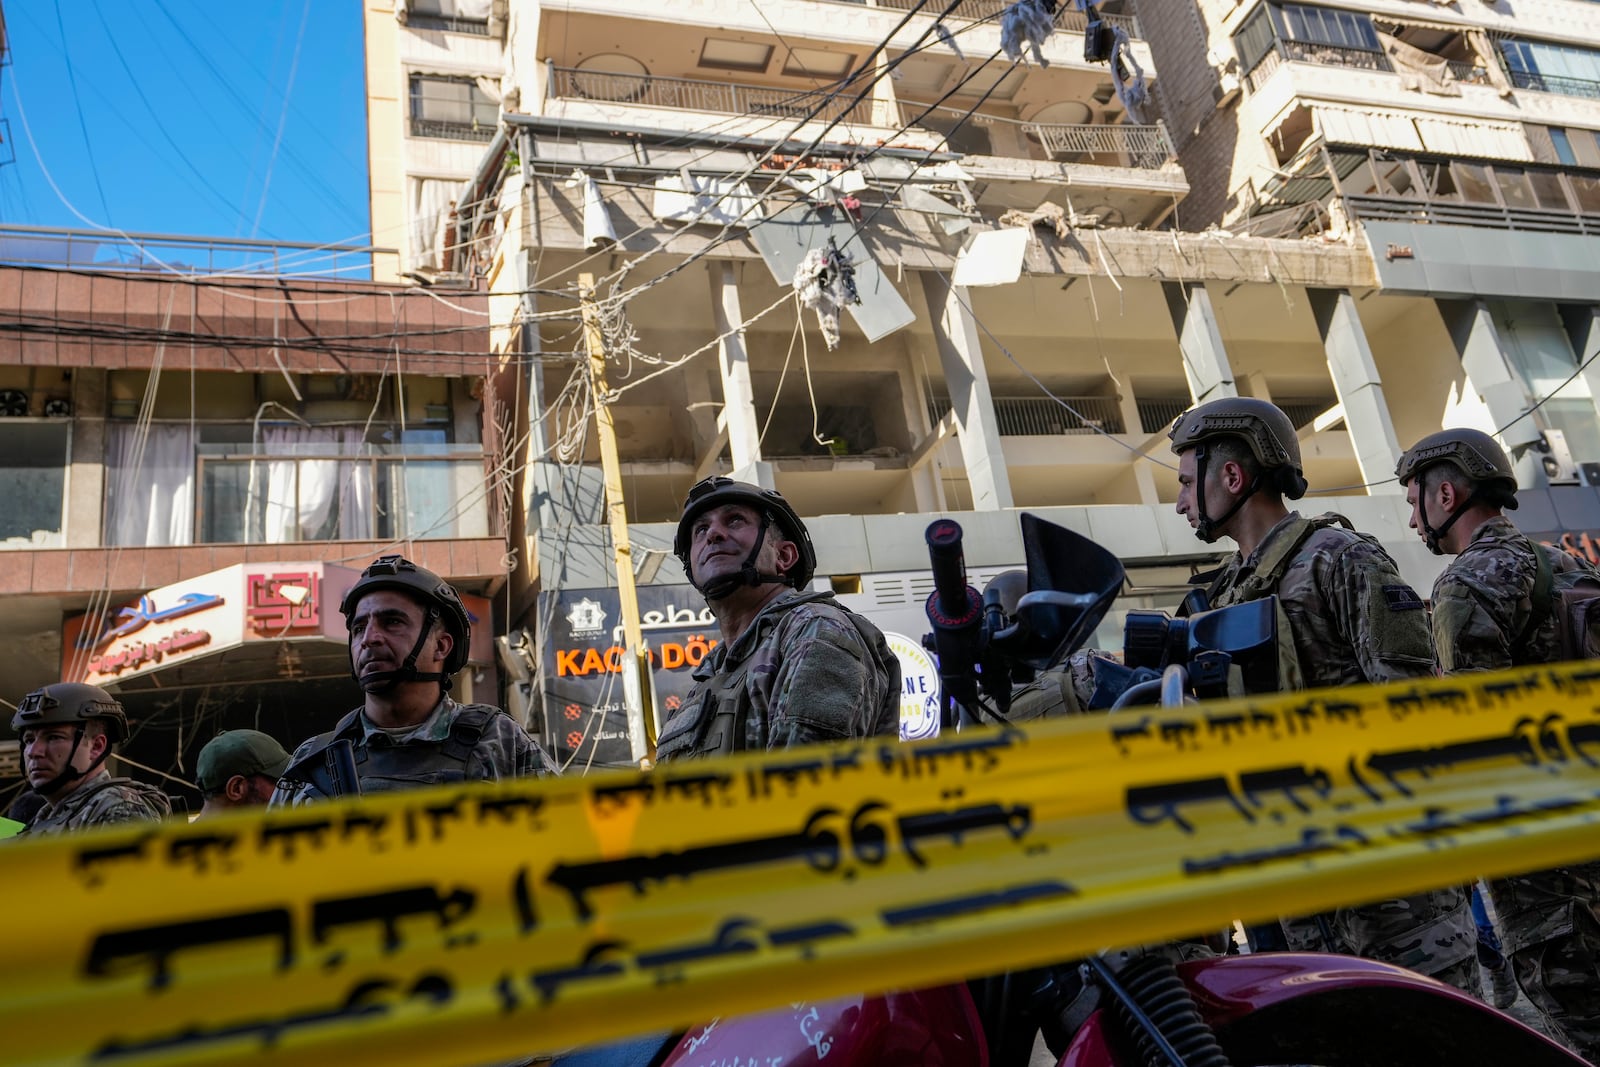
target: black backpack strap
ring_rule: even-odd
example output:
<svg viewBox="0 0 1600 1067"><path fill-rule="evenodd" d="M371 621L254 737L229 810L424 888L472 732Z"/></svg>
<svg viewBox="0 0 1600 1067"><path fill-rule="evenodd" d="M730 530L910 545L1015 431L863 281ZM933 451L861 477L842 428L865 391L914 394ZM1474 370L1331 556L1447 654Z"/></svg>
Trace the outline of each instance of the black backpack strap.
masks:
<svg viewBox="0 0 1600 1067"><path fill-rule="evenodd" d="M1536 574L1530 595L1531 609L1530 616L1516 640L1523 645L1548 619L1554 612L1555 587L1553 570L1541 546L1529 538L1524 538L1533 553L1536 566Z"/></svg>

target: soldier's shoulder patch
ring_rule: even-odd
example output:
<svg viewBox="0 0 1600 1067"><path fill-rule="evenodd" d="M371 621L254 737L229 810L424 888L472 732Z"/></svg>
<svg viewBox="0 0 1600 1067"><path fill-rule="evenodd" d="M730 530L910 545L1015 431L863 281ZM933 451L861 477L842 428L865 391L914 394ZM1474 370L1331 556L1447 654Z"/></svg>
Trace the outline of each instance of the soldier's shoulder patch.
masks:
<svg viewBox="0 0 1600 1067"><path fill-rule="evenodd" d="M1402 584L1384 585L1382 591L1387 605L1391 611L1421 610L1424 606L1424 602L1409 585Z"/></svg>

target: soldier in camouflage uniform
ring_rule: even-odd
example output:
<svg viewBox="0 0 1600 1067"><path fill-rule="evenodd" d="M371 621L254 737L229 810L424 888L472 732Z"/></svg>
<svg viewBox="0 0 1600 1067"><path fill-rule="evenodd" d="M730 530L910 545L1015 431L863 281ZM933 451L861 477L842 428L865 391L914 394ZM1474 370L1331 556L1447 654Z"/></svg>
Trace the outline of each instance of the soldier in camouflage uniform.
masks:
<svg viewBox="0 0 1600 1067"><path fill-rule="evenodd" d="M100 687L78 683L58 683L33 691L21 701L10 725L20 738L28 782L47 802L21 836L47 834L131 821L158 820L170 814L170 801L160 790L128 778L112 777L103 765L113 746L128 738L128 723L123 707Z"/></svg>
<svg viewBox="0 0 1600 1067"><path fill-rule="evenodd" d="M1558 660L1562 655L1553 603L1535 603L1534 591L1539 569L1536 553L1543 553L1551 573L1593 569L1569 554L1531 542L1503 513L1517 507L1515 473L1503 449L1487 433L1455 428L1426 436L1403 455L1396 471L1413 509L1411 523L1433 553L1456 555L1434 584L1432 626L1438 665L1443 672L1489 671ZM1600 1059L1600 861L1495 880L1490 886L1502 928L1504 950L1512 961L1519 985L1554 1028L1588 1059Z"/></svg>
<svg viewBox="0 0 1600 1067"><path fill-rule="evenodd" d="M1306 490L1295 427L1282 411L1266 401L1230 397L1200 405L1178 418L1171 431L1172 449L1179 457L1178 509L1205 543L1229 536L1239 548L1210 581L1210 606L1219 607L1278 595L1280 630L1293 638L1280 647L1280 678L1287 687L1325 687L1384 682L1432 674L1433 662L1424 605L1374 538L1353 531L1341 515L1304 518L1283 502L1300 498ZM1401 899L1339 909L1330 915L1285 922L1290 948L1344 952L1403 966L1480 995L1475 931L1466 887L1453 886Z"/></svg>
<svg viewBox="0 0 1600 1067"><path fill-rule="evenodd" d="M456 590L436 575L395 554L378 559L366 569L340 603L349 628L351 671L365 692L364 704L343 717L333 730L300 744L274 791L269 807L295 806L337 795L325 765L328 747L343 739L351 743L362 794L468 781L483 781L560 772L541 746L502 710L488 705L460 705L449 697L452 676L466 665L471 622Z"/></svg>
<svg viewBox="0 0 1600 1067"><path fill-rule="evenodd" d="M837 603L831 592L805 591L815 568L815 552L801 518L778 492L723 477L712 477L691 488L673 546L692 584L704 595L719 625L722 640L694 670L695 685L677 713L663 726L656 757L662 761L898 733L900 676L898 663L880 631L867 620Z"/></svg>

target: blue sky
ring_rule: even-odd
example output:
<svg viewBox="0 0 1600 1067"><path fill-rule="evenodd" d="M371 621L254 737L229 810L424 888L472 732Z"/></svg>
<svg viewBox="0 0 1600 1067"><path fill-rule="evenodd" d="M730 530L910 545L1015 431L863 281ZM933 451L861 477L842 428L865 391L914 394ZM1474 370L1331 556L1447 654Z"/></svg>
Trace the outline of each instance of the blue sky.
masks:
<svg viewBox="0 0 1600 1067"><path fill-rule="evenodd" d="M95 225L137 232L315 242L368 241L363 51L360 0L3 0L11 55L0 85L0 116L9 121L10 135L0 157L15 157L0 169L0 223L90 229L52 189L45 170L69 203Z"/></svg>

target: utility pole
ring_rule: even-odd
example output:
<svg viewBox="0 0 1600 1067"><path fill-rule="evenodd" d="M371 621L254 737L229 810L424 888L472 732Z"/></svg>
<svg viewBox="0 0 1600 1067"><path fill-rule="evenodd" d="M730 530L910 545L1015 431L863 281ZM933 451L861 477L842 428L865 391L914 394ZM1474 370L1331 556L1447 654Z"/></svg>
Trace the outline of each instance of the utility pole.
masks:
<svg viewBox="0 0 1600 1067"><path fill-rule="evenodd" d="M624 672L631 672L634 684L624 684L634 761L646 766L654 762L655 736L652 709L648 707L652 690L649 659L644 648L614 422L606 397L608 393L605 340L594 298L594 276L586 271L579 276L580 304L589 359L591 390L594 401L606 499L624 627Z"/></svg>

